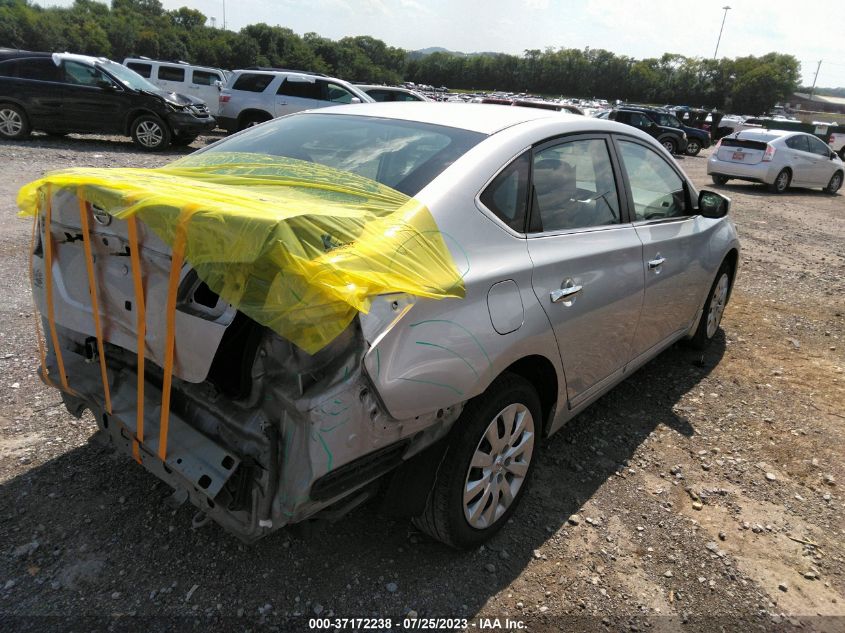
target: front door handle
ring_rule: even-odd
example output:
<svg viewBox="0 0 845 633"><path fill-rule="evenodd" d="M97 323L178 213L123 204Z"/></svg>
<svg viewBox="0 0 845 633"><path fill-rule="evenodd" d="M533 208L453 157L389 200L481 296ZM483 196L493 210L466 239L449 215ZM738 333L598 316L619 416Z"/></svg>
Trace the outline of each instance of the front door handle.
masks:
<svg viewBox="0 0 845 633"><path fill-rule="evenodd" d="M550 296L552 303L558 303L581 292L583 288L581 285L574 285L550 291Z"/></svg>
<svg viewBox="0 0 845 633"><path fill-rule="evenodd" d="M667 260L663 257L659 255L654 259L650 260L648 263L649 269L653 269L657 268L663 264Z"/></svg>

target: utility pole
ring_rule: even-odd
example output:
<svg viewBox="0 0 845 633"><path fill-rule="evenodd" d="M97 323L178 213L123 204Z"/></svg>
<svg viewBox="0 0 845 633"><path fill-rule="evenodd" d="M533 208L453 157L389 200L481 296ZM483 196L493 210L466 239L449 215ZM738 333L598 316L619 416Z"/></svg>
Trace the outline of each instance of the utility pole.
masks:
<svg viewBox="0 0 845 633"><path fill-rule="evenodd" d="M727 11L731 9L731 7L727 5L723 7L724 12L723 19L717 41L716 47L713 58L715 60L717 56L718 50L724 27L727 14Z"/></svg>
<svg viewBox="0 0 845 633"><path fill-rule="evenodd" d="M227 1L223 0L223 30L227 30L226 13L226 2Z"/></svg>
<svg viewBox="0 0 845 633"><path fill-rule="evenodd" d="M816 85L817 80L821 65L823 60L819 60L813 82L809 97L812 99Z"/></svg>

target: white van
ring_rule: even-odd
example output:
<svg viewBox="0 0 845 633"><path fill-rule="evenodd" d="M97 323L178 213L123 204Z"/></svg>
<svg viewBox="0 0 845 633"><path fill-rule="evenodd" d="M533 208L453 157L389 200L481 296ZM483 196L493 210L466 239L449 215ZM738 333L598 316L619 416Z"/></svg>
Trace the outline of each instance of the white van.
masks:
<svg viewBox="0 0 845 633"><path fill-rule="evenodd" d="M164 90L197 97L205 102L211 114L216 116L219 107L218 102L220 88L225 83L227 73L221 69L191 65L184 62L168 62L153 60L146 58L126 58L123 64L147 79L154 84Z"/></svg>

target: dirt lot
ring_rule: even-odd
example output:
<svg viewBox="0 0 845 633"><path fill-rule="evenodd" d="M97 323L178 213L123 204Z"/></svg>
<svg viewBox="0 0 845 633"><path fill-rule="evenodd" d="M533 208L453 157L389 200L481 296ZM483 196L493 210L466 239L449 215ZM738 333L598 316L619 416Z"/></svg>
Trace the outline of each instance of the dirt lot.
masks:
<svg viewBox="0 0 845 633"><path fill-rule="evenodd" d="M0 190L0 404L0 630L89 630L106 627L146 630L308 630L308 617L401 617L412 610L421 616L470 618L469 631L488 630L478 618L509 617L533 631L570 630L622 631L845 630L845 231L845 196L798 189L776 198L757 185L737 184L721 188L733 198L733 217L743 241L742 272L716 342L703 357L681 346L667 351L545 443L532 489L512 522L487 547L468 553L454 552L416 533L409 524L385 519L368 506L332 525L293 534L285 531L246 547L212 524L193 531L190 506L174 510L164 503L169 490L129 459L86 443L95 428L91 417L73 420L59 404L59 395L36 380L36 348L25 264L29 224L16 218L15 195L19 186L48 170L71 166L156 166L188 150L161 155L139 154L125 139L36 137L25 143L0 143L4 176ZM706 185L706 153L680 162L699 186Z"/></svg>

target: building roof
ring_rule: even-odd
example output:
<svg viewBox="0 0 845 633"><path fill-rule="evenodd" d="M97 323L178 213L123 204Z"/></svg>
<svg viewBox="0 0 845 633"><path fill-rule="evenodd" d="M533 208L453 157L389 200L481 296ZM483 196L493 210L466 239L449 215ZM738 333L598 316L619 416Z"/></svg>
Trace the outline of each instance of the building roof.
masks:
<svg viewBox="0 0 845 633"><path fill-rule="evenodd" d="M841 106L845 106L845 97L839 97L820 95L813 95L812 97L807 93L796 93L792 96L802 99L809 100L815 102L839 105Z"/></svg>

